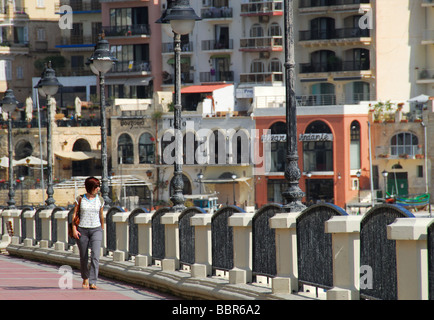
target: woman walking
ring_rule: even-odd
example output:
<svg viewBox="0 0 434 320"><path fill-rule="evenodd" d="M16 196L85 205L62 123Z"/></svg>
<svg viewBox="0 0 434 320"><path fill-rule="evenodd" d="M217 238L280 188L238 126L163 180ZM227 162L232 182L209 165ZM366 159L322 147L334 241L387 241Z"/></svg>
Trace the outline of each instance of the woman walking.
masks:
<svg viewBox="0 0 434 320"><path fill-rule="evenodd" d="M97 289L96 285L99 268L99 261L103 232L104 223L103 212L104 201L98 194L100 187L100 181L94 177L90 177L85 180L85 188L87 193L76 198L73 216L73 224L72 228L73 236L76 240L79 250L80 256L81 276L83 280L82 288ZM91 248L91 256L90 271L88 267L88 248ZM77 224L77 222L76 217L80 218Z"/></svg>

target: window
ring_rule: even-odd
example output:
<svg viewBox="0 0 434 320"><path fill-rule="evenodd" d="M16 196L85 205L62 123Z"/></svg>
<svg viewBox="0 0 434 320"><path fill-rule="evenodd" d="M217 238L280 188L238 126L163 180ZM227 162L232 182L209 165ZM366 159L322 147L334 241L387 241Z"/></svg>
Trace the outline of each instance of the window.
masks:
<svg viewBox="0 0 434 320"><path fill-rule="evenodd" d="M305 172L312 171L333 171L333 141L325 140L323 138L319 141L312 140L303 142L303 158L304 170ZM314 121L306 128L305 134L314 133L331 134L331 131L327 124L321 121Z"/></svg>
<svg viewBox="0 0 434 320"><path fill-rule="evenodd" d="M17 79L24 79L24 73L23 68L22 66L18 66L16 69L16 75Z"/></svg>
<svg viewBox="0 0 434 320"><path fill-rule="evenodd" d="M269 66L269 72L282 72L282 65L279 59L278 58L274 58L270 61Z"/></svg>
<svg viewBox="0 0 434 320"><path fill-rule="evenodd" d="M37 7L40 8L45 7L44 0L37 0Z"/></svg>
<svg viewBox="0 0 434 320"><path fill-rule="evenodd" d="M143 163L152 164L155 162L155 150L154 139L151 134L147 133L145 133L140 136L139 143L139 163Z"/></svg>
<svg viewBox="0 0 434 320"><path fill-rule="evenodd" d="M45 29L43 28L37 28L36 33L37 31L37 41L44 41L46 40L46 36Z"/></svg>
<svg viewBox="0 0 434 320"><path fill-rule="evenodd" d="M264 31L260 24L255 24L251 27L250 32L250 37L254 38L263 37L264 37Z"/></svg>
<svg viewBox="0 0 434 320"><path fill-rule="evenodd" d="M134 162L134 155L132 138L127 134L123 134L119 137L118 142L118 163L121 164L133 164Z"/></svg>
<svg viewBox="0 0 434 320"><path fill-rule="evenodd" d="M277 139L277 141L272 140L271 144L270 163L270 172L285 172L286 146L286 139ZM277 122L270 127L270 135L286 135L286 124L283 122Z"/></svg>
<svg viewBox="0 0 434 320"><path fill-rule="evenodd" d="M253 60L255 61L252 61L250 69L251 69L251 73L263 73L265 70L264 64L263 62L258 60Z"/></svg>
<svg viewBox="0 0 434 320"><path fill-rule="evenodd" d="M407 155L411 156L415 155L418 147L418 137L411 133L407 132L403 132L395 135L391 138L391 156L400 156L402 157Z"/></svg>
<svg viewBox="0 0 434 320"><path fill-rule="evenodd" d="M282 36L282 31L278 23L272 23L268 30L268 36L272 37L273 36Z"/></svg>
<svg viewBox="0 0 434 320"><path fill-rule="evenodd" d="M360 125L358 121L354 121L351 123L350 134L351 139L350 146L350 169L353 170L357 170L361 168L360 153Z"/></svg>

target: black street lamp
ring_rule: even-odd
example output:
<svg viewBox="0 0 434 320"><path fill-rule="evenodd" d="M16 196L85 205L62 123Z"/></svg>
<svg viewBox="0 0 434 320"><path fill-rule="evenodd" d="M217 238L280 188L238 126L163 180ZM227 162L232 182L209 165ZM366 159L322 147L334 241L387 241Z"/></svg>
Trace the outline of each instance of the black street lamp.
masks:
<svg viewBox="0 0 434 320"><path fill-rule="evenodd" d="M41 78L35 87L37 88L40 95L47 98L47 170L48 180L47 191L46 208L51 209L55 208L55 201L53 197L54 192L53 183L53 177L52 170L53 166L52 143L52 122L51 97L55 95L60 87L62 86L56 77L50 61L43 71Z"/></svg>
<svg viewBox="0 0 434 320"><path fill-rule="evenodd" d="M101 140L101 158L102 166L101 189L101 193L104 200L104 208L107 209L110 207L111 201L109 194L108 176L107 135L105 89L105 75L112 67L116 61L118 60L111 55L108 41L104 39L104 35L101 36L93 54L88 60L88 64L93 72L95 74L99 76L100 96Z"/></svg>
<svg viewBox="0 0 434 320"><path fill-rule="evenodd" d="M14 187L13 170L13 162L12 131L12 121L11 116L13 112L17 106L18 102L15 97L12 90L8 89L5 93L4 99L1 101L1 105L2 111L7 112L8 116L8 159L9 165L8 163L9 169L9 189L8 196L9 198L7 202L8 206L8 209L16 209L14 197L15 195Z"/></svg>
<svg viewBox="0 0 434 320"><path fill-rule="evenodd" d="M175 151L174 174L173 182L174 190L171 200L175 211L181 211L185 208L183 190L184 186L182 168L182 138L180 138L181 122L181 112L182 108L181 101L181 65L180 61L181 45L181 35L185 35L191 33L197 20L202 20L196 14L189 4L189 0L169 0L167 3L167 8L156 22L157 23L165 24L170 23L174 36L175 73L174 92L174 120L175 142Z"/></svg>
<svg viewBox="0 0 434 320"><path fill-rule="evenodd" d="M304 197L304 193L299 186L299 181L301 177L301 173L298 164L297 137L296 101L295 94L295 61L294 56L295 52L293 20L293 0L284 0L284 18L285 40L285 75L286 97L286 105L287 149L285 177L288 181L289 187L282 194L286 201L284 208L286 212L296 212L301 211L306 208L300 200Z"/></svg>

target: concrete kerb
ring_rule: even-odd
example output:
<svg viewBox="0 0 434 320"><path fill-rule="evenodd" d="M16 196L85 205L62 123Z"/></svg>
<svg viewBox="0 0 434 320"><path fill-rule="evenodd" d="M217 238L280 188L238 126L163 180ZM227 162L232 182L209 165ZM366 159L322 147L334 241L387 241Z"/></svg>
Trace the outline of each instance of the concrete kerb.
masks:
<svg viewBox="0 0 434 320"><path fill-rule="evenodd" d="M100 258L100 275L133 284L139 285L162 292L166 292L184 299L211 300L313 300L313 299L295 294L273 294L271 288L261 286L252 284L229 284L228 280L214 277L200 278L192 278L189 273L178 271L162 271L160 267L152 266L145 267L135 266L133 262L127 261L116 262L111 258L105 256ZM18 245L10 244L6 249L10 255L43 262L60 265L68 265L77 269L79 268L79 256L70 251L56 251L52 248L26 247L22 245Z"/></svg>

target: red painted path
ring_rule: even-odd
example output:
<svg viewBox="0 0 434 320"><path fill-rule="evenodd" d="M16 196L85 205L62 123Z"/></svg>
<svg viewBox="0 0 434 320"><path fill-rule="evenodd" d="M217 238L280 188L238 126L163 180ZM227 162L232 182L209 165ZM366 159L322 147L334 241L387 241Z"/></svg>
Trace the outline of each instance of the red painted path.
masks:
<svg viewBox="0 0 434 320"><path fill-rule="evenodd" d="M10 256L4 254L0 254L0 300L175 300L179 298L164 294L142 287L130 285L106 278L100 277L97 284L99 290L82 289L81 285L82 281L80 275L79 270L73 269L72 276L72 289L61 289L62 284L67 283L61 279L65 279L65 273L59 273L60 266L55 266Z"/></svg>

